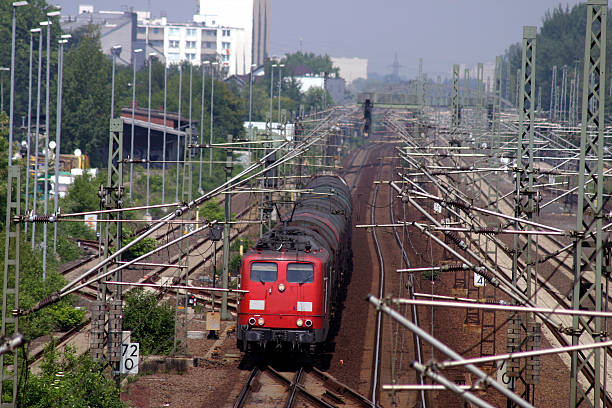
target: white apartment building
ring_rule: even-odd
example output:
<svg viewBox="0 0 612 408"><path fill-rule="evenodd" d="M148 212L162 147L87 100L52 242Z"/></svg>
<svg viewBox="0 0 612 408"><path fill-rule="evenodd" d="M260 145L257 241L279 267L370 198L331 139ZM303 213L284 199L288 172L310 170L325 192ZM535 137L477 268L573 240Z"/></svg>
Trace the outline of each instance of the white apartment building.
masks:
<svg viewBox="0 0 612 408"><path fill-rule="evenodd" d="M238 27L243 29L244 37L244 53L243 57L245 68L244 73L248 73L251 64L262 65L265 58L269 55L270 45L271 0L198 0L198 13L193 17L194 22L212 26ZM238 55L238 60L242 56Z"/></svg>
<svg viewBox="0 0 612 408"><path fill-rule="evenodd" d="M177 64L183 61L188 61L195 65L199 65L204 61L217 61L224 69L227 75L244 74L246 65L245 40L244 29L240 28L221 26L211 27L198 23L168 23L166 18L152 20L147 18L138 23L137 38L144 41L147 45L146 53L155 52L162 54L168 65Z"/></svg>

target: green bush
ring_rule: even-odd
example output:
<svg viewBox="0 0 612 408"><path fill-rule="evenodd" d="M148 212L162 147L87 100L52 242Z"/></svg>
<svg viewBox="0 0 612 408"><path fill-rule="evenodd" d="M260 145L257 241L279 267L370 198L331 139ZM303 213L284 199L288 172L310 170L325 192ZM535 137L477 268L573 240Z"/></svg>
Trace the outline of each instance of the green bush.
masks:
<svg viewBox="0 0 612 408"><path fill-rule="evenodd" d="M221 205L214 201L210 200L200 207L199 212L200 217L209 221L215 221L213 220L222 221L225 219L224 213L224 209Z"/></svg>
<svg viewBox="0 0 612 408"><path fill-rule="evenodd" d="M440 275L440 271L438 270L431 270L427 271L423 271L421 275L424 279L432 281L435 281L439 279Z"/></svg>
<svg viewBox="0 0 612 408"><path fill-rule="evenodd" d="M157 247L157 242L154 238L146 237L140 241L123 253L122 259L126 261L132 260L149 252L153 250ZM122 243L124 247L129 243L133 241L136 237L130 238L123 238Z"/></svg>
<svg viewBox="0 0 612 408"><path fill-rule="evenodd" d="M172 351L175 323L175 308L167 303L160 304L155 293L147 292L141 289L134 289L126 293L124 300L123 319L123 329L132 331L131 335L132 341L140 343L140 349L143 354L166 354Z"/></svg>
<svg viewBox="0 0 612 408"><path fill-rule="evenodd" d="M238 254L236 254L231 257L229 264L229 274L232 275L238 275L240 271L241 260L241 256Z"/></svg>
<svg viewBox="0 0 612 408"><path fill-rule="evenodd" d="M62 305L58 307L51 308L50 312L54 322L55 328L61 331L67 331L74 327L78 325L82 322L85 315L86 311L85 309L78 309L69 305Z"/></svg>
<svg viewBox="0 0 612 408"><path fill-rule="evenodd" d="M68 347L63 351L57 350L54 344L50 344L46 349L41 367L42 371L38 376L30 374L22 385L22 389L20 393L22 397L22 406L28 408L64 407L87 408L91 407L104 408L123 408L127 406L120 400L120 391L115 385L113 380L104 375L104 368L100 363L94 362L87 353L80 356L72 349Z"/></svg>

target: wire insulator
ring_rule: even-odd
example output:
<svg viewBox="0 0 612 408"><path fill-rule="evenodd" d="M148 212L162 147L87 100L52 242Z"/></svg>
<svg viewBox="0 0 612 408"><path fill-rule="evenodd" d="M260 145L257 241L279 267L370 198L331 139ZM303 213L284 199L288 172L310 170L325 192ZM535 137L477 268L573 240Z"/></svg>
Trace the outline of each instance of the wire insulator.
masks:
<svg viewBox="0 0 612 408"><path fill-rule="evenodd" d="M54 217L47 215L44 215L40 216L33 216L29 217L29 222L37 223L54 222Z"/></svg>
<svg viewBox="0 0 612 408"><path fill-rule="evenodd" d="M460 263L462 264L453 264L445 265L441 267L441 271L458 271L465 270L469 269L468 265L464 263Z"/></svg>
<svg viewBox="0 0 612 408"><path fill-rule="evenodd" d="M469 206L462 202L463 201L455 200L450 200L445 202L449 205L466 210L467 211L469 210Z"/></svg>
<svg viewBox="0 0 612 408"><path fill-rule="evenodd" d="M479 227L481 228L476 228L475 227L474 232L478 233L493 234L497 234L499 233L499 229L496 227Z"/></svg>
<svg viewBox="0 0 612 408"><path fill-rule="evenodd" d="M461 239L456 233L452 232L445 232L445 235L453 242L462 249L464 250L468 247L464 240Z"/></svg>
<svg viewBox="0 0 612 408"><path fill-rule="evenodd" d="M487 270L484 266L473 267L474 272L478 273L479 275L483 276L483 278L494 286L497 287L499 286L499 283L496 277Z"/></svg>

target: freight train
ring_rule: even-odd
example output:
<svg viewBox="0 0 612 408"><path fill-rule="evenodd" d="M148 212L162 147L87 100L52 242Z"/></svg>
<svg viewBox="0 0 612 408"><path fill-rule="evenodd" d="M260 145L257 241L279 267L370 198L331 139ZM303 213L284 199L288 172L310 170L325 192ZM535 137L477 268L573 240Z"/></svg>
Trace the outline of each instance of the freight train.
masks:
<svg viewBox="0 0 612 408"><path fill-rule="evenodd" d="M237 333L238 347L243 351L249 351L279 348L303 352L314 351L325 344L344 297L348 280L352 269L351 233L352 229L352 206L350 189L342 178L335 176L315 176L304 187L309 190L295 205L291 216L263 235L241 260L241 289L249 290L239 302Z"/></svg>

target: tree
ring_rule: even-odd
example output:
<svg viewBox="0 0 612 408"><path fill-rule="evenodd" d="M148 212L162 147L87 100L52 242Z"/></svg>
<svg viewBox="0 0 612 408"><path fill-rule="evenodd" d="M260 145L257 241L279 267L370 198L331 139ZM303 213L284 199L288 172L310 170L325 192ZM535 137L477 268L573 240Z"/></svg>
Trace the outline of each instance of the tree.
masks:
<svg viewBox="0 0 612 408"><path fill-rule="evenodd" d="M106 164L108 148L108 130L110 113L111 81L111 60L101 52L98 30L91 26L84 34L78 45L66 52L64 66L63 95L63 114L62 131L67 137L62 140L62 149L67 152L78 148L87 154L94 165L98 166Z"/></svg>
<svg viewBox="0 0 612 408"><path fill-rule="evenodd" d="M333 63L328 55L317 55L313 53L304 53L298 50L298 52L286 54L284 58L281 62L285 64L285 72L289 75L295 75L296 68L301 65L308 67L314 74L327 73L339 76L340 72L338 68L333 66Z"/></svg>
<svg viewBox="0 0 612 408"><path fill-rule="evenodd" d="M131 337L134 342L140 342L140 349L143 354L160 354L169 353L173 347L173 340L175 324L175 312L174 307L166 303L159 304L156 294L151 292L146 292L140 289L135 289L128 292L124 297L123 326L124 330L131 330Z"/></svg>
<svg viewBox="0 0 612 408"><path fill-rule="evenodd" d="M124 408L125 404L120 399L120 390L115 386L114 381L104 374L104 366L92 360L88 353L78 356L74 350L68 347L63 351L58 350L52 342L45 350L44 359L41 365L42 371L39 375L30 374L22 388L23 408L65 407L84 408L94 407L101 408Z"/></svg>
<svg viewBox="0 0 612 408"><path fill-rule="evenodd" d="M543 18L542 25L537 35L536 92L541 91L542 109L549 110L552 84L552 72L553 66L557 66L557 86L561 87L561 72L563 65L567 66L567 95L569 99L569 87L576 68L578 72L578 82L579 89L578 96L581 97L582 77L581 71L583 67L585 29L586 21L586 4L582 3L571 8L560 6L546 12ZM521 68L522 48L520 42L509 46L505 53L504 59L510 64L510 100L514 101L516 97L516 71ZM607 35L607 45L608 61L612 56L612 36ZM612 27L612 21L608 20L608 33ZM606 91L608 102L610 97Z"/></svg>

